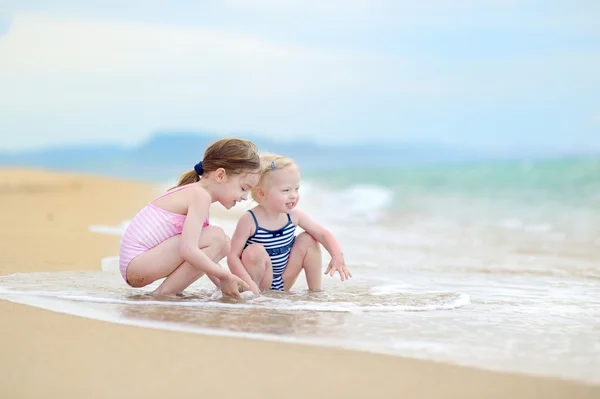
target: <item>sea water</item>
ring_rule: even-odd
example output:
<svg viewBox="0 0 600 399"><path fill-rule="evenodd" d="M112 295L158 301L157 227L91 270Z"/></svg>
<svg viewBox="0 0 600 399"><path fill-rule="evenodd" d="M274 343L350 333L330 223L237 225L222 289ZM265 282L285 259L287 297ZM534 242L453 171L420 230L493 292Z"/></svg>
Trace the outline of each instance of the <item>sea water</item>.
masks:
<svg viewBox="0 0 600 399"><path fill-rule="evenodd" d="M0 277L0 298L81 316L144 327L320 345L434 360L495 370L502 370L600 383L600 184L600 160L555 160L535 163L493 163L456 166L332 171L303 176L300 207L335 234L342 246L353 279L342 283L338 277L324 277L324 292L309 292L301 276L291 293L269 292L260 296L246 295L238 300L222 298L208 279L200 279L175 300L157 300L149 295L159 282L139 290L126 286L119 275L117 254L108 254L96 271L16 274ZM210 219L231 235L237 217L253 205L245 203L234 208L229 219ZM122 235L127 221L118 226L89 226L93 232ZM323 252L324 268L330 258Z"/></svg>

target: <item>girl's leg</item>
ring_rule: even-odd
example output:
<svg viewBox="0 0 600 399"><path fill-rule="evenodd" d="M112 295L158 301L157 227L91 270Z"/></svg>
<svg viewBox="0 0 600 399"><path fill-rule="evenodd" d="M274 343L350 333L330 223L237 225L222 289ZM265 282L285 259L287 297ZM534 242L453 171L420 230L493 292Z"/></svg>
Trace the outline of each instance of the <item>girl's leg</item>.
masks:
<svg viewBox="0 0 600 399"><path fill-rule="evenodd" d="M181 239L181 235L177 235L170 238L153 248L139 255L130 262L127 269L127 281L134 287L143 287L159 279L170 276L181 266L185 263L181 257L179 251ZM214 226L207 226L203 230L199 240L199 248L205 251L210 258L214 260L223 258L228 250L228 239L221 228ZM169 284L178 289L186 283L190 284L205 273L188 264L186 268L174 275ZM159 292L163 294L174 294L183 290L186 286L177 291Z"/></svg>
<svg viewBox="0 0 600 399"><path fill-rule="evenodd" d="M252 279L258 286L261 291L268 290L271 286L273 276L272 273L272 267L270 258L264 247L259 244L252 244L245 248L242 254L241 260L244 267Z"/></svg>
<svg viewBox="0 0 600 399"><path fill-rule="evenodd" d="M321 249L319 244L311 235L306 232L301 232L296 238L292 248L288 264L282 276L284 281L284 290L287 291L291 289L302 269L304 269L308 286L310 290L317 291L321 290L321 285L322 275L321 270L322 266Z"/></svg>
<svg viewBox="0 0 600 399"><path fill-rule="evenodd" d="M179 294L197 280L205 274L185 260L181 265L174 270L153 293L156 295L168 295ZM204 231L206 228L214 226L207 226L204 229L199 241L199 248L204 251L207 256L216 263L223 259L229 251L230 247L230 242L229 237L225 234L221 228L216 227L208 232ZM219 286L219 280L209 275L209 278L215 285Z"/></svg>

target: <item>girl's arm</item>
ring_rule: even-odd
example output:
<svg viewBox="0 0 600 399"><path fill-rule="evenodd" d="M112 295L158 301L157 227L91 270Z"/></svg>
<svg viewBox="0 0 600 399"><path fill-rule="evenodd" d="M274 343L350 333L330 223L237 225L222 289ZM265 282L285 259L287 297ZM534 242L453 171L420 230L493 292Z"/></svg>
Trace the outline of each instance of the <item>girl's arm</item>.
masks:
<svg viewBox="0 0 600 399"><path fill-rule="evenodd" d="M239 277L247 283L251 287L258 284L254 282L244 266L241 260L242 253L246 242L253 233L254 225L254 221L249 213L245 213L238 222L231 240L231 244L230 251L227 256L227 263L231 272Z"/></svg>
<svg viewBox="0 0 600 399"><path fill-rule="evenodd" d="M325 273L333 276L336 271L338 271L342 280L352 277L345 264L343 253L337 240L333 234L311 218L303 211L295 209L292 214L296 219L299 227L303 229L322 245L323 245L332 258Z"/></svg>
<svg viewBox="0 0 600 399"><path fill-rule="evenodd" d="M209 194L201 189L192 189L188 198L188 210L186 219L184 223L180 248L180 254L183 259L191 264L195 267L208 275L211 275L219 279L221 283L229 280L235 281L240 279L227 270L221 267L210 259L198 246L199 238L202 231L204 221L208 215L208 211L211 203L211 198ZM229 292L230 287L226 287L227 293L225 291L222 284L221 284L223 293L235 296L239 296L239 292Z"/></svg>

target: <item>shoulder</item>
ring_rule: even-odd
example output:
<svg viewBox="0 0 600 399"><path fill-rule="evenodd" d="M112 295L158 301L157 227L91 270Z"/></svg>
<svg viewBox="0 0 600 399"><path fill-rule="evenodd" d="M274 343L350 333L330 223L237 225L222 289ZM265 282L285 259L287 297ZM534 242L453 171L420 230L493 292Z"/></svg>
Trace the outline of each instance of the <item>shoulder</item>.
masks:
<svg viewBox="0 0 600 399"><path fill-rule="evenodd" d="M239 221L242 222L247 223L252 226L253 226L253 230L259 223L260 217L260 211L257 212L257 207L254 208L247 211L241 216Z"/></svg>
<svg viewBox="0 0 600 399"><path fill-rule="evenodd" d="M211 197L209 193L205 189L199 185L194 184L184 190L182 190L185 195L190 203L199 203L203 204L206 203L211 204Z"/></svg>
<svg viewBox="0 0 600 399"><path fill-rule="evenodd" d="M243 215L241 215L238 221L238 224L254 224L254 218L250 212L249 211L245 211Z"/></svg>
<svg viewBox="0 0 600 399"><path fill-rule="evenodd" d="M200 211L203 212L207 212L212 202L212 199L210 195L205 189L198 185L195 184L180 191L183 201L185 201L185 209L186 207L189 215L189 211L196 212Z"/></svg>
<svg viewBox="0 0 600 399"><path fill-rule="evenodd" d="M236 230L240 232L244 232L249 237L253 235L256 229L256 223L251 213L249 212L245 212L239 219L237 223Z"/></svg>
<svg viewBox="0 0 600 399"><path fill-rule="evenodd" d="M295 208L289 212L290 217L294 225L298 225L309 216L303 211L299 209Z"/></svg>

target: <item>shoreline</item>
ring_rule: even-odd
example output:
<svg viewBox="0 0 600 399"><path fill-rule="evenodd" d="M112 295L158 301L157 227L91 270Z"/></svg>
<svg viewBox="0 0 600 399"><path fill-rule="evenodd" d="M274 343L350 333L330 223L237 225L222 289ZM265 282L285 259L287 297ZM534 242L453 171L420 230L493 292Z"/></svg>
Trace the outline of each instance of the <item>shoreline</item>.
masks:
<svg viewBox="0 0 600 399"><path fill-rule="evenodd" d="M0 353L2 367L0 397L138 397L217 395L221 397L364 397L375 396L384 398L405 395L412 398L464 398L471 397L502 398L508 395L525 398L537 396L547 398L590 398L600 396L600 387L554 378L485 370L425 360L303 344L285 343L238 337L228 337L136 327L63 314L3 300L0 309L10 323L2 328ZM0 258L0 275L32 271L100 270L100 259L118 252L119 237L87 231L92 224L117 225L130 218L156 194L156 185L78 174L32 170L0 169L0 206L11 211L2 215ZM283 359L290 359L284 365L290 369L282 373Z"/></svg>

